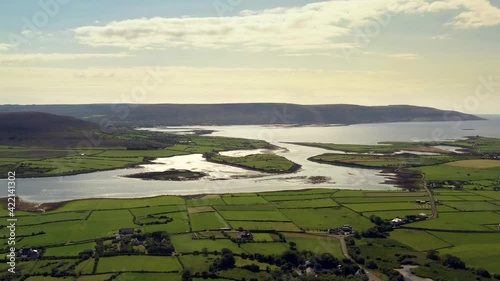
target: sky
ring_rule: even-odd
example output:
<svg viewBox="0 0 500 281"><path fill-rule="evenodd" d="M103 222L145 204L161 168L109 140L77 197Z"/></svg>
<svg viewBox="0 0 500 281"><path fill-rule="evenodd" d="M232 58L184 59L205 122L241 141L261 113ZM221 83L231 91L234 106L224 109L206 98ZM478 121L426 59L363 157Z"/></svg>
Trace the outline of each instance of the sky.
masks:
<svg viewBox="0 0 500 281"><path fill-rule="evenodd" d="M222 103L245 102L282 102L302 104L350 104L373 105L407 104L433 107L475 114L500 113L500 0L346 0L324 1L284 0L151 0L142 1L122 0L24 0L26 1L0 1L0 104L159 103Z"/></svg>

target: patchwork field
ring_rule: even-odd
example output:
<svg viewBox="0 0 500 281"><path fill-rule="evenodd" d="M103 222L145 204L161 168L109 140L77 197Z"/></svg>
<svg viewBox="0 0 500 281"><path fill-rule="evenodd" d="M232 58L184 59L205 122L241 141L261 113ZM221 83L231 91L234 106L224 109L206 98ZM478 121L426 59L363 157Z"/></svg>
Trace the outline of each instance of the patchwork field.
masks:
<svg viewBox="0 0 500 281"><path fill-rule="evenodd" d="M388 220L398 217L415 216L421 213L431 214L430 204L418 204L416 200L429 201L425 192L394 192L312 189L311 190L227 195L207 195L188 198L169 196L140 199L104 199L72 201L64 204L59 208L42 213L19 212L17 234L19 247L46 247L44 256L53 258L34 263L20 263L19 268L28 274L52 274L53 270L71 272L71 276L66 278L51 276L32 276L29 280L96 280L109 281L111 272L119 272L113 280L125 281L131 278L149 278L146 280L180 280L181 272L186 269L200 273L209 270L224 248L235 253L236 267L230 270L217 272L218 278L231 278L241 281L241 275L268 279L267 267L278 269L276 265L249 259L247 255L279 255L291 249L299 251L310 251L316 255L331 254L341 260L343 256L338 238L326 235L326 230L349 225L361 233L376 226L369 220L373 215ZM423 264L425 260L425 251L437 249L441 254L452 254L460 257L470 266L484 267L493 273L497 273L496 262L500 259L498 255L500 212L500 192L438 189L434 197L443 203L438 206L439 218L406 224L390 232L387 239L374 239L363 237L355 242L365 260L372 260L382 265L396 265L401 255L417 256L413 261ZM175 252L182 255L178 257L145 255L144 245L135 244L130 249L137 251L130 255L125 252L109 257L92 258L82 261L77 258L82 251L89 250L96 251L98 239L104 239L106 247L118 248L123 238L115 239L121 228L133 228L138 234L166 233ZM253 235L253 241L231 241L240 236L238 229L251 231ZM6 244L7 229L0 229L0 243ZM242 267L256 264L261 272L251 272ZM437 265L436 270L453 275ZM433 274L424 267L421 274ZM229 232L220 230L234 229Z"/></svg>
<svg viewBox="0 0 500 281"><path fill-rule="evenodd" d="M407 245L413 248L418 251L423 251L444 248L453 246L452 245L441 239L425 231L412 230L406 229L398 229L391 232L389 237L394 240Z"/></svg>
<svg viewBox="0 0 500 281"><path fill-rule="evenodd" d="M181 271L182 267L179 262L175 257L170 257L134 256L120 256L116 257L105 257L100 259L97 269L97 273L118 272L137 272L141 271L158 272L166 272Z"/></svg>

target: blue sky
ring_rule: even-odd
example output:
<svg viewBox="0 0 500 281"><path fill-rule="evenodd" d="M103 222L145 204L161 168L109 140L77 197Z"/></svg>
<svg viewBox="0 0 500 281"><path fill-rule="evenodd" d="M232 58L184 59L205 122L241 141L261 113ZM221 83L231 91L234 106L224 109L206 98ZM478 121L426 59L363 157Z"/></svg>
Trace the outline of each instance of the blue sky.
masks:
<svg viewBox="0 0 500 281"><path fill-rule="evenodd" d="M500 0L342 0L330 1L194 0L176 1L84 0L29 0L25 1L1 1L0 6L0 95L2 103L104 103L127 102L162 103L285 102L308 104L331 103L347 103L371 105L412 104L465 111L471 113L498 113L500 82ZM152 75L157 83L137 99L136 91Z"/></svg>

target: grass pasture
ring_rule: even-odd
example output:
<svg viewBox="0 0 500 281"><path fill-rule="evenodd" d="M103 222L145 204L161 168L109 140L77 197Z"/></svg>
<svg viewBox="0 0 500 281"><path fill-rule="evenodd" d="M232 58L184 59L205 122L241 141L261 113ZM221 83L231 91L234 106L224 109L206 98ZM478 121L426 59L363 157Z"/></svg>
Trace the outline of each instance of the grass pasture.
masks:
<svg viewBox="0 0 500 281"><path fill-rule="evenodd" d="M452 245L433 235L425 231L405 229L398 229L391 232L390 235L390 239L394 240L407 245L418 251L423 251L444 248L453 246Z"/></svg>
<svg viewBox="0 0 500 281"><path fill-rule="evenodd" d="M92 210L101 210L122 209L137 208L149 206L177 205L184 205L185 203L183 198L174 196L160 196L156 197L135 199L88 199L71 201L67 202L61 207L51 212L65 212L69 211Z"/></svg>
<svg viewBox="0 0 500 281"><path fill-rule="evenodd" d="M308 234L302 233L286 233L285 236L288 242L295 242L297 250L301 251L305 250L314 252L320 254L325 253L329 253L333 254L336 258L343 258L343 256L340 247L340 243L338 239L332 237L315 235Z"/></svg>
<svg viewBox="0 0 500 281"><path fill-rule="evenodd" d="M282 213L278 211L219 211L223 218L229 221L273 221L282 222L291 221Z"/></svg>
<svg viewBox="0 0 500 281"><path fill-rule="evenodd" d="M283 213L292 220L295 224L303 229L316 230L326 230L332 228L339 227L347 223L357 230L363 230L369 228L373 225L367 218L360 216L356 213L346 208L340 207L334 208L310 209L282 209Z"/></svg>
<svg viewBox="0 0 500 281"><path fill-rule="evenodd" d="M500 207L497 205L492 204L487 202L473 201L456 201L452 202L445 202L446 205L461 211L496 211L496 210L500 211Z"/></svg>
<svg viewBox="0 0 500 281"><path fill-rule="evenodd" d="M186 253L192 253L196 251L202 252L203 248L207 248L209 252L218 251L220 252L224 247L230 249L236 253L240 253L245 252L234 243L228 239L218 239L214 240L208 239L193 239L193 234L189 233L176 235L171 236L171 240L177 252Z"/></svg>
<svg viewBox="0 0 500 281"><path fill-rule="evenodd" d="M344 204L344 206L357 212L383 211L404 210L421 210L430 209L430 205L421 205L414 202L410 203L411 202L394 202L392 203L378 203L356 204Z"/></svg>
<svg viewBox="0 0 500 281"><path fill-rule="evenodd" d="M246 230L270 230L283 231L298 232L302 230L291 222L269 222L261 221L263 222L249 221L228 221L228 222L234 230L240 227Z"/></svg>
<svg viewBox="0 0 500 281"><path fill-rule="evenodd" d="M329 198L324 198L322 199L311 199L307 200L287 201L273 201L273 205L280 209L289 208L319 208L332 207L339 206L338 203Z"/></svg>
<svg viewBox="0 0 500 281"><path fill-rule="evenodd" d="M223 198L224 202L228 205L245 205L264 204L269 204L269 202L263 198L259 196L224 196Z"/></svg>
<svg viewBox="0 0 500 281"><path fill-rule="evenodd" d="M76 265L75 270L76 273L83 274L91 274L93 270L95 264L95 260L94 258L90 258L88 259L83 261Z"/></svg>
<svg viewBox="0 0 500 281"><path fill-rule="evenodd" d="M342 204L348 204L371 203L415 203L416 200L425 200L423 201L429 200L428 196L415 197L397 196L390 196L386 197L376 196L374 197L347 197L335 198L335 201Z"/></svg>
<svg viewBox="0 0 500 281"><path fill-rule="evenodd" d="M433 229L440 230L459 230L482 231L490 231L492 230L482 225L489 224L494 224L500 222L500 214L492 212L483 212L459 212L441 213L437 219L423 221L414 223L410 225L413 228Z"/></svg>
<svg viewBox="0 0 500 281"><path fill-rule="evenodd" d="M432 234L454 245L453 247L438 250L442 254L450 254L458 256L464 260L468 266L487 268L491 273L500 273L500 269L498 267L498 261L500 258L500 234L496 233L487 234L477 233L456 233L432 232Z"/></svg>
<svg viewBox="0 0 500 281"><path fill-rule="evenodd" d="M205 272L203 271L209 272L209 269L213 262L217 256L211 255L210 255L206 257L202 255L183 255L179 257L179 259L184 268L189 270L194 273L197 272Z"/></svg>
<svg viewBox="0 0 500 281"><path fill-rule="evenodd" d="M186 203L188 207L210 206L225 205L226 205L225 201L218 195L206 195L204 196L199 198L195 198L186 200Z"/></svg>
<svg viewBox="0 0 500 281"><path fill-rule="evenodd" d="M58 247L47 248L44 255L47 256L54 256L58 257L65 256L78 256L79 253L86 250L94 250L96 244L94 242L90 243L86 243L82 244L70 245Z"/></svg>
<svg viewBox="0 0 500 281"><path fill-rule="evenodd" d="M254 254L258 253L263 254L270 255L274 253L282 253L287 250L289 249L289 247L288 243L279 242L275 242L273 243L245 243L241 245L241 248L245 250L247 253Z"/></svg>
<svg viewBox="0 0 500 281"><path fill-rule="evenodd" d="M137 256L116 256L114 257L106 257L100 258L99 263L97 269L97 273L120 272L137 272L141 271L156 272L168 272L179 271L183 269L179 262L175 257L171 257Z"/></svg>
<svg viewBox="0 0 500 281"><path fill-rule="evenodd" d="M173 281L181 281L181 276L180 274L170 273L122 273L115 279L113 280L118 281L133 281L137 280L158 281L166 281L164 280Z"/></svg>
<svg viewBox="0 0 500 281"><path fill-rule="evenodd" d="M498 166L487 168L479 168L463 167L463 161L457 161L461 163L457 164L454 162L443 164L435 166L430 166L414 168L413 169L423 172L425 175L426 180L453 180L466 181L481 180L500 179L500 166ZM466 160L469 161L474 161L472 160Z"/></svg>
<svg viewBox="0 0 500 281"><path fill-rule="evenodd" d="M448 163L449 166L460 167L468 168L481 169L493 168L500 167L500 161L496 160L493 160L480 159L476 160L465 160Z"/></svg>
<svg viewBox="0 0 500 281"><path fill-rule="evenodd" d="M193 231L208 230L217 230L221 228L224 228L229 226L221 216L216 212L206 212L202 213L191 214L190 217L191 223L191 227Z"/></svg>

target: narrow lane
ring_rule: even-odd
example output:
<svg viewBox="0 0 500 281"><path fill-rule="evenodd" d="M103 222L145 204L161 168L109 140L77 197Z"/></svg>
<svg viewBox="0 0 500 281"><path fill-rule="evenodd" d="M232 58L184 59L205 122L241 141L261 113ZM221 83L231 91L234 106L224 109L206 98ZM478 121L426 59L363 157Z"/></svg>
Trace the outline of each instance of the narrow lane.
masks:
<svg viewBox="0 0 500 281"><path fill-rule="evenodd" d="M425 175L426 174L422 173L422 180L424 189L425 189L428 194L431 206L432 212L432 217L430 218L438 218L438 213L435 201L433 197L433 195L431 191L428 187L425 180Z"/></svg>
<svg viewBox="0 0 500 281"><path fill-rule="evenodd" d="M366 275L369 279L369 281L383 281L375 275L367 270L366 268L359 264L354 261L350 255L349 255L347 246L344 238L346 238L343 236L338 235L334 236L340 241L341 248L343 255L347 258L351 260L355 263L361 268L363 269Z"/></svg>

